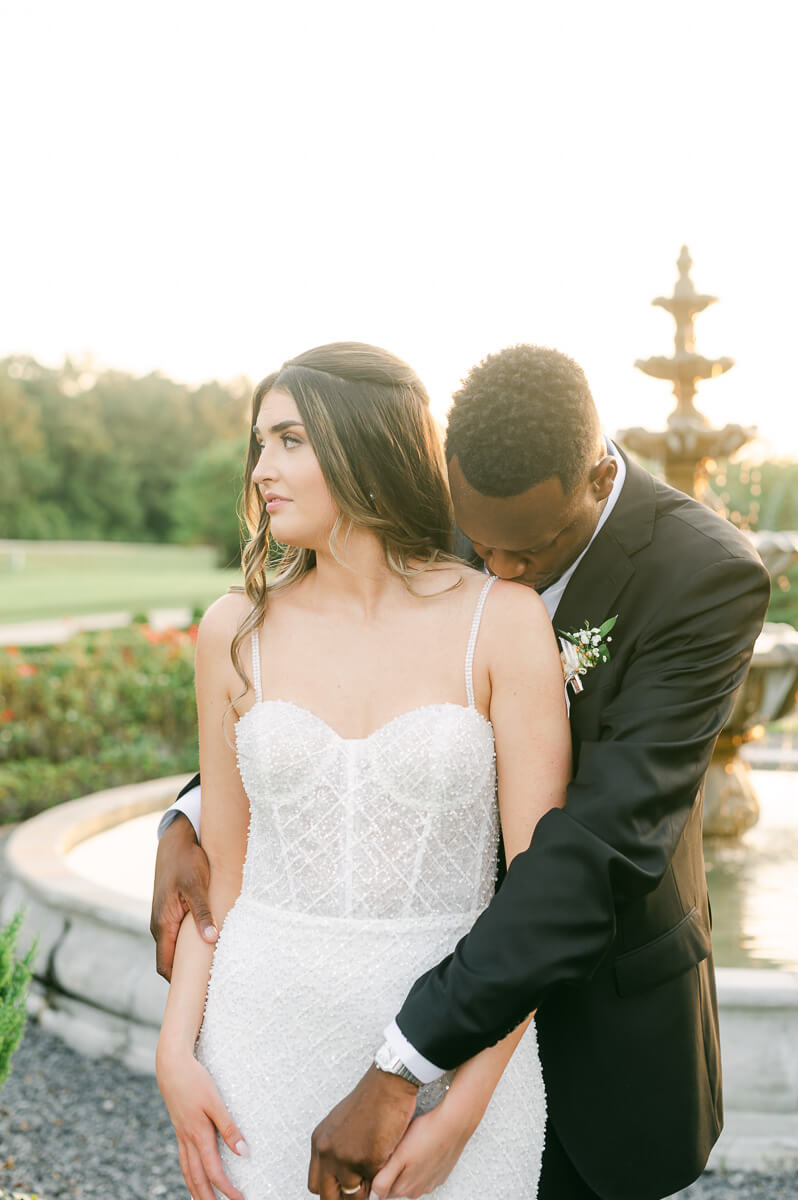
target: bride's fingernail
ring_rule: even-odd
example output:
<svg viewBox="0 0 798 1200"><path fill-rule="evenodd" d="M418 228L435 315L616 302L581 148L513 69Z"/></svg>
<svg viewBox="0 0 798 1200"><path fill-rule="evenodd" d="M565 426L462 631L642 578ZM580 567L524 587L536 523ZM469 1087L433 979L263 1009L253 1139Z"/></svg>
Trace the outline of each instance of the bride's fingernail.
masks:
<svg viewBox="0 0 798 1200"><path fill-rule="evenodd" d="M202 930L204 939L207 941L213 942L217 940L218 935L218 931L216 927L212 925L208 925Z"/></svg>
<svg viewBox="0 0 798 1200"><path fill-rule="evenodd" d="M238 1155L246 1158L250 1157L250 1151L246 1142L242 1139L236 1143L235 1150Z"/></svg>

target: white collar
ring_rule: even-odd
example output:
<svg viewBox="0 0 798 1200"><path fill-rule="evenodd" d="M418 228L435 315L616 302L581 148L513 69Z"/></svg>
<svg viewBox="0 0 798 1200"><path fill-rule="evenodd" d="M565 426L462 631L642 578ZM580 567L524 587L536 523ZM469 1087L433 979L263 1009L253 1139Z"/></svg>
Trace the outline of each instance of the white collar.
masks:
<svg viewBox="0 0 798 1200"><path fill-rule="evenodd" d="M617 470L613 485L590 541L582 552L557 581L539 594L552 620L561 598L574 573L608 519L618 501L627 473L625 461L609 438L605 437L606 449L608 454L615 458L617 465Z"/></svg>

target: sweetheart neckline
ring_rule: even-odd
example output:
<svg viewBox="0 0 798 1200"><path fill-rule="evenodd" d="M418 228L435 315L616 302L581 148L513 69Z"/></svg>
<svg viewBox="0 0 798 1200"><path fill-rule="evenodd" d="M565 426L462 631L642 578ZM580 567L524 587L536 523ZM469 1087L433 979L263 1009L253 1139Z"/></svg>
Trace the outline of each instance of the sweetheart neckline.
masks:
<svg viewBox="0 0 798 1200"><path fill-rule="evenodd" d="M364 737L353 738L342 735L323 718L311 710L292 701L279 698L257 700L237 721L235 727L237 733L239 725L257 709L267 705L282 705L307 715L325 728L341 743L366 743L399 721L416 713L440 709L453 708L474 714L493 736L493 725L475 706L464 705L453 702L440 702L421 705L397 714Z"/></svg>

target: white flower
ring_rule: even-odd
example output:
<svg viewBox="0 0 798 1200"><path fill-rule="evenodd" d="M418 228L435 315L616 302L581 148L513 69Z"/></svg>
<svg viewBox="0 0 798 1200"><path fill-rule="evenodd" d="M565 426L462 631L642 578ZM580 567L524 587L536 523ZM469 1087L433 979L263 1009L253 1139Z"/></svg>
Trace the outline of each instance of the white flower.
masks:
<svg viewBox="0 0 798 1200"><path fill-rule="evenodd" d="M579 676L585 675L588 670L609 662L610 656L607 643L613 640L609 635L617 620L617 615L605 621L599 628L591 627L587 621L584 628L570 632L558 630L561 649L561 658L566 685L566 691L569 684L576 695L583 690Z"/></svg>

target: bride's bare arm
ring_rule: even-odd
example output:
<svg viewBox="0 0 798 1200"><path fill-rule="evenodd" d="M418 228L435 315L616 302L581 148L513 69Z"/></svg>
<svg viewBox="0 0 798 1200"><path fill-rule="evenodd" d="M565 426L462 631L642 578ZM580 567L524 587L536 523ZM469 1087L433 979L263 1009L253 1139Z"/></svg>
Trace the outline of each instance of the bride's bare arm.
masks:
<svg viewBox="0 0 798 1200"><path fill-rule="evenodd" d="M500 815L507 863L528 846L538 820L550 808L564 805L566 786L571 774L571 746L559 652L548 615L536 594L517 585L496 584L484 615L479 653L489 669L490 716L495 734ZM424 1195L446 1179L483 1116L502 1073L528 1025L531 1016L503 1039L459 1067L445 1099L431 1112L413 1121L400 1145L373 1181L373 1192L382 1200L392 1196L413 1197ZM532 777L535 781L534 797L530 797Z"/></svg>
<svg viewBox="0 0 798 1200"><path fill-rule="evenodd" d="M224 1174L216 1145L216 1129L235 1153L246 1153L245 1139L224 1106L212 1079L194 1057L194 1047L202 1020L213 949L199 935L193 921L183 922L177 941L170 990L156 1056L158 1082L177 1133L181 1167L194 1200L213 1200L212 1183L231 1200L244 1200ZM196 659L196 683L201 771L203 780L203 845L210 861L210 906L221 924L240 891L248 818L248 805L237 768L235 753L224 734L232 730L231 714L224 718L229 702L231 664L228 651L240 612L239 597L224 597L209 609L199 628Z"/></svg>

